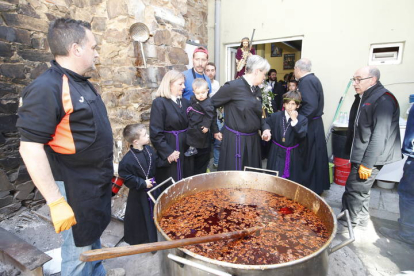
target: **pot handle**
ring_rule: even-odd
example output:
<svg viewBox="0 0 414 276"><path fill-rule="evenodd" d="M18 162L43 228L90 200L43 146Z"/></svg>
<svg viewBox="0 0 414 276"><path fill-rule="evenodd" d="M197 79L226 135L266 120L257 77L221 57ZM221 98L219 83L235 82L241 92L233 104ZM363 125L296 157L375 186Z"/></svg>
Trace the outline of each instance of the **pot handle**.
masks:
<svg viewBox="0 0 414 276"><path fill-rule="evenodd" d="M246 166L244 167L244 171L250 170L255 171L269 172L274 173L277 177L279 176L279 172L277 171L270 170L258 168Z"/></svg>
<svg viewBox="0 0 414 276"><path fill-rule="evenodd" d="M231 276L233 275L216 269L215 269L186 259L175 255L170 253L168 254L168 258L183 265L188 265L201 270L204 271L205 271L214 275L221 276Z"/></svg>
<svg viewBox="0 0 414 276"><path fill-rule="evenodd" d="M348 239L341 243L329 249L329 254L330 254L353 242L355 241L355 237L354 234L353 229L350 218L349 212L347 209L343 211L337 216L337 220L341 218L345 215L346 216L349 234L349 239Z"/></svg>
<svg viewBox="0 0 414 276"><path fill-rule="evenodd" d="M155 204L156 202L156 200L155 199L151 193L153 191L156 189L157 189L164 185L170 181L174 184L176 183L172 177L171 177L167 179L161 183L155 186L150 190L147 193L148 195Z"/></svg>

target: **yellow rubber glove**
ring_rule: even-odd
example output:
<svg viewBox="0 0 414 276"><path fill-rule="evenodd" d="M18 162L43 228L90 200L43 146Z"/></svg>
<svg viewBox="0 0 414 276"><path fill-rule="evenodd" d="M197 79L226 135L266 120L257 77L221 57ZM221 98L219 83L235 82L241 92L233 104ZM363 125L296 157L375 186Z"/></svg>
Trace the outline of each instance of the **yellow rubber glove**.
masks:
<svg viewBox="0 0 414 276"><path fill-rule="evenodd" d="M62 231L70 229L71 227L77 223L75 217L73 210L64 198L65 197L61 197L61 198L49 204L48 205L50 209L50 213L52 220L56 233L60 233Z"/></svg>
<svg viewBox="0 0 414 276"><path fill-rule="evenodd" d="M364 179L364 180L368 179L371 175L372 171L372 169L370 169L361 164L359 167L359 171L358 171L360 179Z"/></svg>

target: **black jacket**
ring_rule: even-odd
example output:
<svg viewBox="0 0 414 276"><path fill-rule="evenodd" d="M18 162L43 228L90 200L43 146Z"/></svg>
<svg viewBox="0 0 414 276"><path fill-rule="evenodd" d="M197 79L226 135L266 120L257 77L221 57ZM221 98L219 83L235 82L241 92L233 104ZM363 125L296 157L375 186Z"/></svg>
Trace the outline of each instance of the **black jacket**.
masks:
<svg viewBox="0 0 414 276"><path fill-rule="evenodd" d="M397 161L402 159L399 125L399 119L400 111L398 102L394 95L384 88L380 82L379 82L364 92L362 99L357 93L350 112L350 118L347 136L346 150L351 154L351 162L363 165L368 168L372 168L376 165L383 165Z"/></svg>
<svg viewBox="0 0 414 276"><path fill-rule="evenodd" d="M113 136L106 109L101 97L97 92L88 79L60 66L56 61L52 61L52 66L22 91L23 105L19 108L17 125L23 140L33 142L45 144L45 148L55 181L60 180L64 181L67 200L74 212L77 222L72 228L75 245L81 247L93 244L101 235L109 223L111 216L111 179L113 175Z"/></svg>
<svg viewBox="0 0 414 276"><path fill-rule="evenodd" d="M210 142L209 138L210 136L209 132L205 133L202 132L202 127L211 128L213 118L217 118L214 112L214 106L213 106L210 98L208 98L203 101L198 101L193 95L191 98L191 108L195 110L187 109L187 113L189 124L187 135L187 144L194 147L199 148L205 148L209 147Z"/></svg>
<svg viewBox="0 0 414 276"><path fill-rule="evenodd" d="M283 104L283 94L286 93L286 92L282 84L276 80L272 89L272 93L274 94L274 98L272 101L273 111L274 113L278 111L282 110ZM268 81L270 85L270 81L268 79Z"/></svg>

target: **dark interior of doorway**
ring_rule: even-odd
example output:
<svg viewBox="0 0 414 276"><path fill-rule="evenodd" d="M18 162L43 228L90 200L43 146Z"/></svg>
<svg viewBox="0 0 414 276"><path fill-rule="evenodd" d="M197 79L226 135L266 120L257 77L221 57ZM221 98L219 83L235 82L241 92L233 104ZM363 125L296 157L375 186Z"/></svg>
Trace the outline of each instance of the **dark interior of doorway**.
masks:
<svg viewBox="0 0 414 276"><path fill-rule="evenodd" d="M265 43L260 43L256 44L253 41L253 47L255 50L257 55L259 55L267 59L271 66L271 68L276 69L277 73L278 80L283 80L284 76L289 73L293 71L294 63L301 58L302 44L302 40L289 40L285 41L281 41ZM232 47L235 52L239 46Z"/></svg>

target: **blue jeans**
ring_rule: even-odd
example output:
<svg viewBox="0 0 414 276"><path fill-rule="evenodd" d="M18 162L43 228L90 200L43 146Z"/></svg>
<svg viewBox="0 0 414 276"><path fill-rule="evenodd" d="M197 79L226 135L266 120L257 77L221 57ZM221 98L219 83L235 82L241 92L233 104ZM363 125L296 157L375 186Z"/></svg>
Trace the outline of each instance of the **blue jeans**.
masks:
<svg viewBox="0 0 414 276"><path fill-rule="evenodd" d="M101 249L101 243L99 239L89 246L81 247L76 247L73 236L72 229L71 229L61 232L63 239L63 243L61 247L61 255L62 259L61 270L61 276L85 276L89 275L98 276L105 276L106 272L102 264L102 261L84 262L80 261L79 257L81 253L90 250L97 249ZM56 181L60 191L66 200L67 199L64 185L64 181Z"/></svg>
<svg viewBox="0 0 414 276"><path fill-rule="evenodd" d="M399 233L402 238L411 243L414 243L414 158L409 157L405 163L404 168L404 173L402 178L398 186L399 200L400 217L398 221L399 223Z"/></svg>
<svg viewBox="0 0 414 276"><path fill-rule="evenodd" d="M212 162L216 165L218 165L220 152L221 143L222 142L214 138L213 150L214 162ZM223 123L218 120L217 121L218 127L220 131L223 126Z"/></svg>

